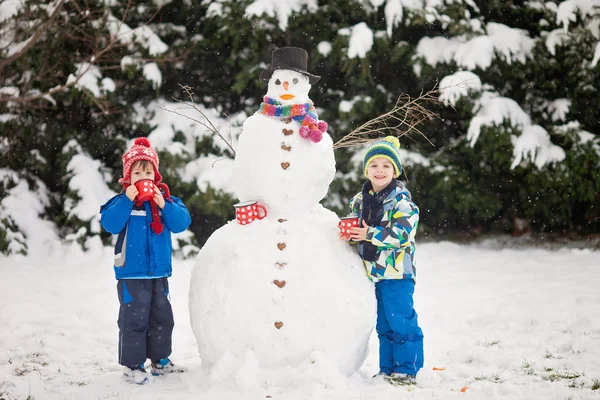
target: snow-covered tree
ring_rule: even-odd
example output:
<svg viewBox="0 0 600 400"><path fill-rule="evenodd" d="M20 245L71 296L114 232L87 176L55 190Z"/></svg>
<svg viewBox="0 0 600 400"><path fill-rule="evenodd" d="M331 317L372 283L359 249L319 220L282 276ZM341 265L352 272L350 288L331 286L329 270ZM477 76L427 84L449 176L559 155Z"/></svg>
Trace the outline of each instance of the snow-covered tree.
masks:
<svg viewBox="0 0 600 400"><path fill-rule="evenodd" d="M98 245L97 206L121 188L115 183L121 172L121 155L133 136L148 136L161 155L161 167L173 192L184 198L193 216L192 230L200 244L232 215L234 196L225 176L230 170L232 151L226 143L201 123L209 121L233 146L242 121L259 107L265 87L257 78L276 47L297 46L309 51L309 70L323 78L310 92L321 118L327 121L335 141L358 126L392 108L401 93L413 96L437 87L442 106L433 108L441 117L420 127L427 138L415 135L401 139L406 178L422 213L422 232L521 231L526 224L535 230L597 232L600 227L600 145L599 141L600 7L599 0L532 1L412 0L201 0L149 0L33 1L5 0L0 5L0 252L23 252L50 237L75 240L88 247ZM336 151L338 175L324 204L343 214L350 195L358 190L361 180L361 147ZM181 85L191 87L197 109L181 109L177 100L189 100ZM28 231L30 220L43 218L45 230ZM195 242L189 237L181 246Z"/></svg>

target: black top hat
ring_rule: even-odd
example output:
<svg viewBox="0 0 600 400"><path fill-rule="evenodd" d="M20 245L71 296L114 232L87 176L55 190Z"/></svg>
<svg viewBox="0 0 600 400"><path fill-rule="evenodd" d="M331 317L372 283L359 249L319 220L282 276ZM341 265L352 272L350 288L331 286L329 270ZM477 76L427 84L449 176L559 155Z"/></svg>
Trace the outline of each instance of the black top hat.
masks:
<svg viewBox="0 0 600 400"><path fill-rule="evenodd" d="M261 72L260 79L262 82L267 83L276 69L287 69L296 71L308 77L311 85L316 83L320 80L320 76L313 75L307 72L307 66L308 54L304 49L293 47L285 47L274 50L272 53L272 61L270 66Z"/></svg>

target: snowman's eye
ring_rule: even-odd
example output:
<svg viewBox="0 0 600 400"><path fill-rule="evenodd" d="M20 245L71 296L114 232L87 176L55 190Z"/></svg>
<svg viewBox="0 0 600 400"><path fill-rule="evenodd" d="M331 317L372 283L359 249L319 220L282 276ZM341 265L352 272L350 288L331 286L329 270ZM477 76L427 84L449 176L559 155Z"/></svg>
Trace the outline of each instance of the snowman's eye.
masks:
<svg viewBox="0 0 600 400"><path fill-rule="evenodd" d="M281 83L281 82L278 78L275 82L276 85L280 85Z"/></svg>
<svg viewBox="0 0 600 400"><path fill-rule="evenodd" d="M298 79L296 78L294 78L293 81L294 84L297 84L298 83Z"/></svg>

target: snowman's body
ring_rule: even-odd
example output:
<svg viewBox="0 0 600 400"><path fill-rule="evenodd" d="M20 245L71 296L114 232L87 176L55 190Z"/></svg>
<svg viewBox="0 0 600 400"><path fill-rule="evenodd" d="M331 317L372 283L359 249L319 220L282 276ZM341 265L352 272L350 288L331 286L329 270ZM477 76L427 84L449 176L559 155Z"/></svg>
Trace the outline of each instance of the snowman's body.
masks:
<svg viewBox="0 0 600 400"><path fill-rule="evenodd" d="M335 163L331 137L327 134L323 136L323 140L318 143L300 137L298 133L301 124L292 120L279 120L255 113L244 122L243 132L240 136L236 150L236 159L234 167L234 177L238 199L256 200L260 203L269 205L269 213L274 215L309 210L317 205L326 194L329 186L335 175ZM262 155L278 155L276 160L271 156ZM324 159L332 162L323 163Z"/></svg>
<svg viewBox="0 0 600 400"><path fill-rule="evenodd" d="M245 121L236 150L234 173L239 201L256 200L268 209L268 217L245 225L232 221L216 231L202 248L192 275L190 290L190 316L203 363L209 367L225 359L234 360L233 365L241 367L251 351L261 367L297 366L319 353L327 355L346 375L355 372L366 356L368 339L374 325L376 309L372 286L367 277L361 260L348 244L338 239L337 216L318 203L326 194L336 171L331 138L326 132L318 143L299 136L300 124L293 120L277 119L256 113ZM283 72L301 75L292 71L276 70L272 80Z"/></svg>

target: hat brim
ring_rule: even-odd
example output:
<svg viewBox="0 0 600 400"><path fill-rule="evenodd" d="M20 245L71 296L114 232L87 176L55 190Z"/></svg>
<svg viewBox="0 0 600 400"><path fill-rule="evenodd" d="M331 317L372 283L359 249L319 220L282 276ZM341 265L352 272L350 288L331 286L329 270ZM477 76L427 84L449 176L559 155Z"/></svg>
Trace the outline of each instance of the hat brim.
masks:
<svg viewBox="0 0 600 400"><path fill-rule="evenodd" d="M310 85L316 84L321 78L321 77L309 73L303 70L293 67L285 65L281 65L274 69L270 67L262 71L259 78L263 83L268 83L274 71L278 69L287 69L295 71L304 75L308 77Z"/></svg>

